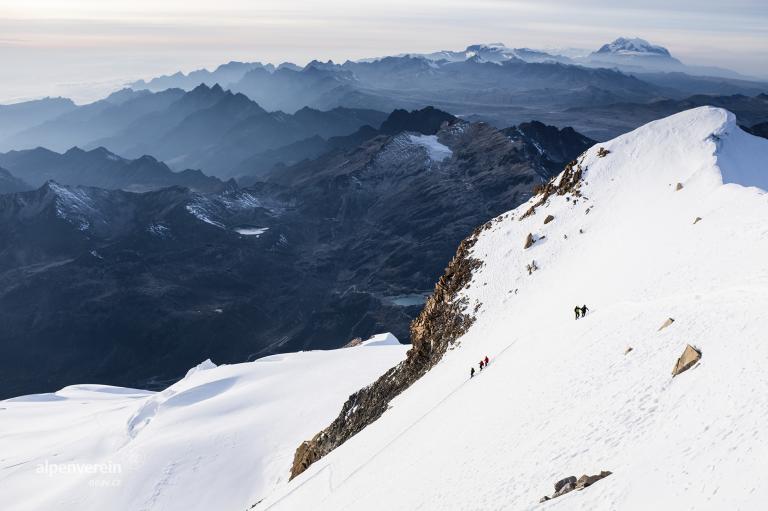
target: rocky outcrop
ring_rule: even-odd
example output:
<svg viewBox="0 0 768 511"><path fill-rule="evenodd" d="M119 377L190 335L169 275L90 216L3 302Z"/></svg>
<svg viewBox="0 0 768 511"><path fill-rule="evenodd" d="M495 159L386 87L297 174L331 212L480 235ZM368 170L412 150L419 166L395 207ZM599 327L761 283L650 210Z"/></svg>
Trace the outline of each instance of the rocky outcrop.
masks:
<svg viewBox="0 0 768 511"><path fill-rule="evenodd" d="M683 184L679 182L676 184L675 191L679 191L683 189L685 187L682 185Z"/></svg>
<svg viewBox="0 0 768 511"><path fill-rule="evenodd" d="M610 471L602 471L598 474L594 475L589 475L585 474L577 479L575 476L570 476L562 479L555 483L555 492L550 496L545 496L540 499L540 503L553 499L575 490L581 490L612 474Z"/></svg>
<svg viewBox="0 0 768 511"><path fill-rule="evenodd" d="M550 214L545 217L544 222L545 225L549 223L554 220L554 216Z"/></svg>
<svg viewBox="0 0 768 511"><path fill-rule="evenodd" d="M599 147L597 151L597 156L601 158L602 158L610 154L610 151L606 149L603 147Z"/></svg>
<svg viewBox="0 0 768 511"><path fill-rule="evenodd" d="M700 359L702 354L700 350L690 345L686 345L683 354L678 359L672 371L672 377L676 376L694 366Z"/></svg>
<svg viewBox="0 0 768 511"><path fill-rule="evenodd" d="M578 479L574 476L570 476L565 478L564 478L555 483L554 488L555 493L559 492L565 487L571 485L575 485Z"/></svg>
<svg viewBox="0 0 768 511"><path fill-rule="evenodd" d="M546 204L550 197L554 195L560 195L571 194L578 198L581 194L579 190L583 174L587 169L582 164L584 157L584 153L576 160L572 161L566 165L562 173L546 183L536 188L534 192L538 198L519 219L521 220L536 213L536 208Z"/></svg>
<svg viewBox="0 0 768 511"><path fill-rule="evenodd" d="M391 400L413 384L440 360L450 345L466 332L475 319L464 311L467 304L456 295L470 282L473 270L480 266L481 262L470 256L470 251L476 242L481 231L491 227L490 221L475 230L472 235L461 242L456 254L437 283L434 292L410 327L412 344L405 361L390 370L373 383L350 396L343 406L339 415L329 426L298 447L291 470L291 479L302 473L312 464L345 442L381 416L386 410Z"/></svg>
<svg viewBox="0 0 768 511"><path fill-rule="evenodd" d="M359 346L362 344L363 340L361 337L355 337L342 347L347 348Z"/></svg>
<svg viewBox="0 0 768 511"><path fill-rule="evenodd" d="M524 249L528 249L530 247L534 244L535 240L532 233L529 233L526 237L524 244Z"/></svg>

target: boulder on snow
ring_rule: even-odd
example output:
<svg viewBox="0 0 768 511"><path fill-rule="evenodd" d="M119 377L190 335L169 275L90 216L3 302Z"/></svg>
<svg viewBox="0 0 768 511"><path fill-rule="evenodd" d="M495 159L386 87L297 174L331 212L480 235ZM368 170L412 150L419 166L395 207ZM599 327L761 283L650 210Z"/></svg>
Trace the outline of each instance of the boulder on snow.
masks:
<svg viewBox="0 0 768 511"><path fill-rule="evenodd" d="M602 471L598 474L594 475L589 475L585 474L577 479L575 476L570 476L557 481L554 486L555 492L550 496L544 496L540 499L540 503L553 499L575 490L581 490L610 475L613 472L607 471Z"/></svg>
<svg viewBox="0 0 768 511"><path fill-rule="evenodd" d="M632 351L633 351L633 348L630 346L626 348L624 354L626 355Z"/></svg>
<svg viewBox="0 0 768 511"><path fill-rule="evenodd" d="M671 317L664 321L664 323L659 327L658 331L660 331L665 328L669 326L675 321L673 317L672 319Z"/></svg>
<svg viewBox="0 0 768 511"><path fill-rule="evenodd" d="M577 480L578 479L574 476L569 476L567 477L562 479L558 481L554 484L554 489L555 493L559 492L564 486L571 484L576 484Z"/></svg>
<svg viewBox="0 0 768 511"><path fill-rule="evenodd" d="M534 244L535 240L531 232L526 237L524 245L524 249L527 249Z"/></svg>
<svg viewBox="0 0 768 511"><path fill-rule="evenodd" d="M597 156L601 158L602 158L610 154L610 151L601 146L601 147L598 148L597 152Z"/></svg>
<svg viewBox="0 0 768 511"><path fill-rule="evenodd" d="M554 220L554 216L550 214L546 216L544 220L544 224L548 224L549 223L553 220Z"/></svg>
<svg viewBox="0 0 768 511"><path fill-rule="evenodd" d="M700 359L702 354L698 349L688 344L684 350L683 353L678 359L672 372L673 377L689 369L697 363Z"/></svg>
<svg viewBox="0 0 768 511"><path fill-rule="evenodd" d="M584 474L577 480L576 485L576 490L581 490L608 476L613 473L609 471L601 471L600 474L592 475L588 475Z"/></svg>
<svg viewBox="0 0 768 511"><path fill-rule="evenodd" d="M682 183L679 182L676 184L675 191L679 191L683 189L683 187Z"/></svg>
<svg viewBox="0 0 768 511"><path fill-rule="evenodd" d="M700 217L696 217L693 223L694 225L703 219Z"/></svg>

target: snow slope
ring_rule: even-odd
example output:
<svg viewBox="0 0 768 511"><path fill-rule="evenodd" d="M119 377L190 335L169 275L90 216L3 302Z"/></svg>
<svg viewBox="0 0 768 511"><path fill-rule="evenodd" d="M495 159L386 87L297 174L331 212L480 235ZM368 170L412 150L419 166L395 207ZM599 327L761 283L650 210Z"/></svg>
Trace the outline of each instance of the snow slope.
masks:
<svg viewBox="0 0 768 511"><path fill-rule="evenodd" d="M532 510L765 509L768 491L764 476L768 463L768 381L766 377L768 316L768 195L768 142L740 131L731 113L707 107L676 114L599 145L611 152L602 158L594 146L580 160L585 171L580 198L554 195L530 217L519 220L536 199L500 217L481 233L471 252L484 263L462 293L469 301L468 312L480 304L475 323L438 365L396 399L381 418L259 504L255 510ZM564 476L600 473L603 469L614 473L591 487L539 504L540 497L553 494L553 484ZM700 364L672 379L671 369L688 342L703 350ZM487 354L492 362L470 381L469 368ZM574 305L588 304L587 318L574 321ZM528 232L539 239L529 249L522 248ZM530 275L524 268L534 259L539 269ZM658 329L669 316L676 320L670 327Z"/></svg>
<svg viewBox="0 0 768 511"><path fill-rule="evenodd" d="M203 509L244 510L287 481L296 446L330 421L350 393L369 383L403 358L408 346L389 342L331 351L313 351L267 357L254 362L216 367L210 360L189 371L185 378L160 393L98 385L76 385L51 394L27 396L0 402L0 508L9 511L36 510L78 511L99 510L121 511Z"/></svg>
<svg viewBox="0 0 768 511"><path fill-rule="evenodd" d="M409 139L412 143L421 146L425 148L430 159L438 162L451 157L452 155L452 150L445 145L439 142L436 135L410 134Z"/></svg>

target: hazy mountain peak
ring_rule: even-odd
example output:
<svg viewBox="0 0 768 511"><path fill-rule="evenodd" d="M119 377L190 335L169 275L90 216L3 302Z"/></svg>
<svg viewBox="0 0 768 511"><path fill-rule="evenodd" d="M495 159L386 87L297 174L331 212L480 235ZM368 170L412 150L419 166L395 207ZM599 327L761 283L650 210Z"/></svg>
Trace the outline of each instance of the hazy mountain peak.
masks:
<svg viewBox="0 0 768 511"><path fill-rule="evenodd" d="M612 42L604 45L594 53L600 54L629 55L651 55L667 57L671 57L670 52L662 46L650 44L647 40L639 38L631 38L619 37Z"/></svg>

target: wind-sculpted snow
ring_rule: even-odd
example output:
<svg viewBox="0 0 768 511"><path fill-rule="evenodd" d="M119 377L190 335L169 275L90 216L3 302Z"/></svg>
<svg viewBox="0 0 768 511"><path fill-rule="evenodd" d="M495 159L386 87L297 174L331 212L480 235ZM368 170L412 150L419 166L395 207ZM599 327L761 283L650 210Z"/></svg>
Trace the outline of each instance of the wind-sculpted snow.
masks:
<svg viewBox="0 0 768 511"><path fill-rule="evenodd" d="M482 262L459 294L475 312L475 322L440 362L394 400L381 417L257 506L255 510L467 510L561 509L566 510L761 509L768 498L768 488L761 481L768 457L768 381L765 377L768 292L768 238L765 227L768 208L764 187L768 142L742 133L728 112L710 107L680 113L589 149L577 162L583 170L565 194L553 193L528 216L522 217L541 196L491 221L490 228L479 233L470 255ZM613 474L587 488L539 505L540 497L552 494L553 484L567 477L605 472ZM671 373L687 344L697 348L702 358L686 372L673 377ZM574 306L588 305L586 317L574 321ZM487 354L491 363L480 372L477 363ZM529 232L535 243L523 248Z"/></svg>
<svg viewBox="0 0 768 511"><path fill-rule="evenodd" d="M244 510L287 481L295 444L330 420L348 394L370 382L403 358L407 347L394 341L351 348L273 356L244 364L216 366L209 360L190 370L184 378L160 393L100 385L69 386L55 393L26 396L0 402L0 485L4 510L13 511L48 509L82 511L107 509L113 511L210 509ZM390 339L384 334L376 339Z"/></svg>

